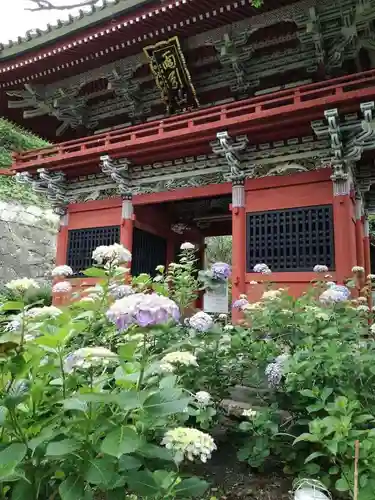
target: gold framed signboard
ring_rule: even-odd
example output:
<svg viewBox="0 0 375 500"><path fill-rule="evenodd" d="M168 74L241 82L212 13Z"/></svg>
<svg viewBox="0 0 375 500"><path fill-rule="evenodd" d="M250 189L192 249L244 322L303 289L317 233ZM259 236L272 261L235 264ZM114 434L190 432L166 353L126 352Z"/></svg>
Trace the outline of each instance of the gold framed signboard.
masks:
<svg viewBox="0 0 375 500"><path fill-rule="evenodd" d="M147 46L143 50L148 60L157 85L161 92L162 98L166 105L169 113L179 112L198 107L199 103L196 94L186 62L180 46L179 40L177 36L164 41L159 42L152 46Z"/></svg>

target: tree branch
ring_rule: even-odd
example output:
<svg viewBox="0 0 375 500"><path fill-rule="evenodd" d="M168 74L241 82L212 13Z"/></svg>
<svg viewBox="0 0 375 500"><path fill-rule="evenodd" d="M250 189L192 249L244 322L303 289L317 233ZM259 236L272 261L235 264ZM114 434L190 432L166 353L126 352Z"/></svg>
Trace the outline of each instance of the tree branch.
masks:
<svg viewBox="0 0 375 500"><path fill-rule="evenodd" d="M91 6L97 4L100 0L80 0L75 3L67 5L56 5L49 0L28 0L35 6L24 9L30 11L55 10L67 10L87 6Z"/></svg>

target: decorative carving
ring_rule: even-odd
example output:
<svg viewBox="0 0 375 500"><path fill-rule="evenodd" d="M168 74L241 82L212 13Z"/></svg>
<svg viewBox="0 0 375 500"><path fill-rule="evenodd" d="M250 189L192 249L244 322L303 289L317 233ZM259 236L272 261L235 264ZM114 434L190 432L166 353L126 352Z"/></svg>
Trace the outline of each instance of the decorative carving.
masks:
<svg viewBox="0 0 375 500"><path fill-rule="evenodd" d="M369 102L360 104L360 108L363 116L363 120L358 119L357 115L348 116L345 121L341 121L337 109L326 110L325 114L327 125L320 121L311 124L315 133L318 137L329 136L331 144L331 166L333 170L332 179L335 184L339 185L336 194L348 194L353 186L353 173L355 162L361 160L364 150L375 150L375 122L373 118L373 112L375 108L375 102Z"/></svg>
<svg viewBox="0 0 375 500"><path fill-rule="evenodd" d="M217 141L211 143L212 150L214 153L225 157L227 163L230 169L230 177L232 180L244 178L245 176L244 169L241 161L241 157L240 153L245 150L248 140L246 136L237 137L235 142L232 140L227 131L217 132Z"/></svg>
<svg viewBox="0 0 375 500"><path fill-rule="evenodd" d="M248 89L249 85L247 81L247 68L244 67L243 63L249 59L250 59L253 51L252 47L247 47L246 45L250 31L246 31L241 33L234 38L227 33L226 32L221 40L213 42L214 47L218 53L219 60L223 67L230 66L234 72L236 79L236 84L231 86L231 90L244 92Z"/></svg>
<svg viewBox="0 0 375 500"><path fill-rule="evenodd" d="M62 122L56 131L57 136L62 135L69 127L76 128L80 125L85 124L85 110L86 100L84 96L79 97L77 89L67 89L59 88L51 94L48 94L45 87L41 86L33 86L29 84L25 84L25 90L8 91L7 95L13 97L18 97L17 101L8 101L8 105L10 109L20 109L31 108L24 111L23 115L24 119L47 115L53 116Z"/></svg>
<svg viewBox="0 0 375 500"><path fill-rule="evenodd" d="M30 183L34 191L40 194L44 194L53 206L53 210L59 215L64 215L66 212L66 206L71 200L67 192L67 186L64 172L50 172L42 168L38 170L36 175L32 175L28 172L17 173L16 178L17 182L24 183Z"/></svg>
<svg viewBox="0 0 375 500"><path fill-rule="evenodd" d="M188 176L181 178L170 179L166 178L157 182L133 184L132 189L132 194L145 194L157 192L168 191L188 187L198 187L217 183L221 183L225 181L223 173L209 174L200 173L196 174L193 173Z"/></svg>
<svg viewBox="0 0 375 500"><path fill-rule="evenodd" d="M190 229L188 225L184 223L180 222L171 225L171 230L177 234L182 235L182 234Z"/></svg>
<svg viewBox="0 0 375 500"><path fill-rule="evenodd" d="M129 166L130 162L126 159L122 159L121 162L112 159L109 155L105 155L100 157L100 165L101 171L109 177L117 186L120 196L128 196L131 192L130 176L129 171Z"/></svg>

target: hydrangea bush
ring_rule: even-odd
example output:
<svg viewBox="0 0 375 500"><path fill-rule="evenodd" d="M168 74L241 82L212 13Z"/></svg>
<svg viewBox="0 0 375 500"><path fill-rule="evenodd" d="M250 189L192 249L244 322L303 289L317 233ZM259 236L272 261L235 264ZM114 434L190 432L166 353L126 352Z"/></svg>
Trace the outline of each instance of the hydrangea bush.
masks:
<svg viewBox="0 0 375 500"><path fill-rule="evenodd" d="M2 497L13 500L21 498L75 500L123 499L128 495L144 498L202 498L208 483L197 477L188 477L184 468L189 461L207 462L216 449L214 428L224 417L222 401L235 385L250 386L265 395L262 407L250 407L237 417L234 424L241 439L238 458L253 468L262 468L270 457L279 461L286 473L294 477L318 479L347 498L353 497L353 461L355 441L361 440L359 471L361 500L371 500L375 493L375 393L372 382L374 378L375 328L369 326L374 316L366 299L375 277L363 278L363 270L354 269L353 289L334 283L322 264L315 267L316 277L309 291L297 299L271 285L272 272L265 263L254 267L260 278L249 285L258 290L260 299L253 303L244 295L232 305L244 313L242 325L232 325L230 315L211 316L193 308L199 289L194 244L183 243L179 261L167 267L159 266L155 278L145 274L130 278L126 265L131 256L127 250L118 245L100 247L93 254L98 265L85 271L83 275L98 280L96 285L73 293L69 279L73 271L66 266L56 267L52 276L59 280L57 293L71 298L61 308L25 301L35 284L28 279L9 284L15 300L2 303L0 312L5 319L0 338L0 424L1 428L0 469ZM211 270L217 281L230 279L229 267L218 262ZM361 285L356 287L356 277L360 277Z"/></svg>

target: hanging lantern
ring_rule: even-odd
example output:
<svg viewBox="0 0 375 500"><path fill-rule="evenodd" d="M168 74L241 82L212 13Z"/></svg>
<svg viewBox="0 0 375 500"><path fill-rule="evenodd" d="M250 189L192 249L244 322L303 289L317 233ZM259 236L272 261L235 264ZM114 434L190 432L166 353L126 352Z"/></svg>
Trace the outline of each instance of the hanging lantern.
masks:
<svg viewBox="0 0 375 500"><path fill-rule="evenodd" d="M309 479L303 479L294 484L294 500L331 500L332 498L330 492L326 489L324 485L318 481Z"/></svg>

